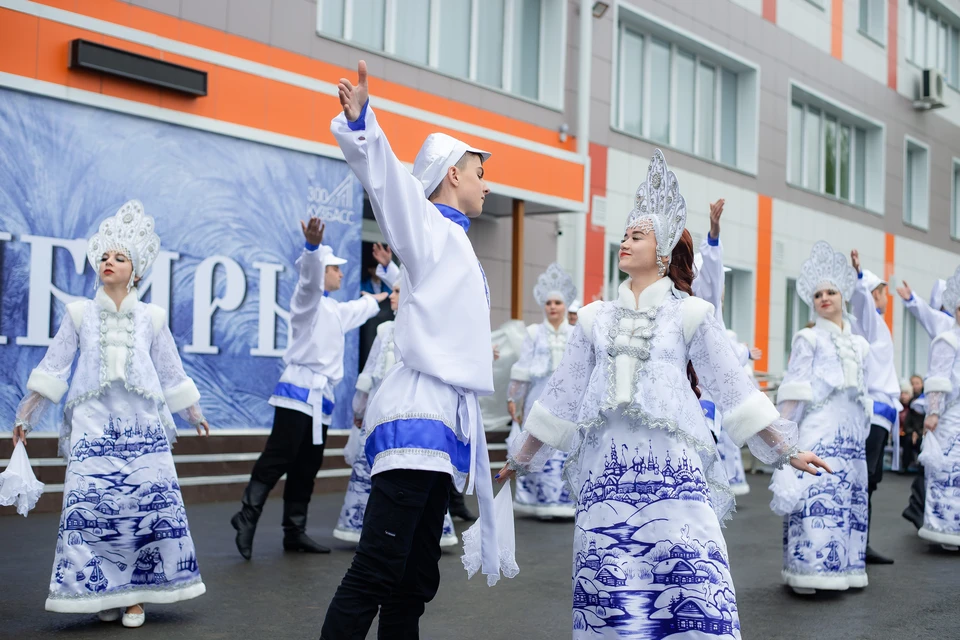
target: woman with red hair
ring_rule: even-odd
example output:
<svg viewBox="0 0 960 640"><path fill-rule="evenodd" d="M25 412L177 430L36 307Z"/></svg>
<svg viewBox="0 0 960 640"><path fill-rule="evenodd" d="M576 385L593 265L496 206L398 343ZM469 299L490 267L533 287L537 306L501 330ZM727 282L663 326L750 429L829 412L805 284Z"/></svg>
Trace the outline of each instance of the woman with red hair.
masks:
<svg viewBox="0 0 960 640"><path fill-rule="evenodd" d="M577 500L573 577L573 638L615 637L676 638L706 634L740 638L739 620L727 552L720 525L734 505L719 459L715 443L698 403L698 384L709 391L723 413L731 437L766 462L816 473L823 464L814 454L796 451L797 424L784 420L742 370L711 304L690 295L693 276L693 240L685 229L686 209L675 175L668 170L661 151L656 151L627 221L618 266L629 275L615 301L592 303L582 308L562 362L526 416L524 437L514 444L499 479L538 470L555 450L571 451L564 472Z"/></svg>

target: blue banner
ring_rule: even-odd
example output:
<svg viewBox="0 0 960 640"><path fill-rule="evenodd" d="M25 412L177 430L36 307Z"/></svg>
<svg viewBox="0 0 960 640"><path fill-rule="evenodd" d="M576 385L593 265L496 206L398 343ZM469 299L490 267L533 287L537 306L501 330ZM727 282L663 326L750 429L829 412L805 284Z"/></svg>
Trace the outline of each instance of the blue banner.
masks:
<svg viewBox="0 0 960 640"><path fill-rule="evenodd" d="M274 409L266 403L282 371L281 355L287 342L287 311L297 275L294 263L304 244L299 222L315 214L326 221L325 243L346 260L342 289L332 296L345 301L359 296L363 190L344 162L198 130L8 90L0 90L0 248L2 252L2 295L0 320L1 420L12 426L15 409L23 394L30 370L38 363L58 326L67 301L94 295L96 274L86 260L86 239L128 199L138 199L155 219L163 251L141 286L142 298L165 308L188 375L193 377L202 393L201 405L213 428L270 428ZM351 400L357 373L358 338L356 330L347 337L344 381L337 388L334 427L351 425ZM51 411L39 428L57 430L63 413Z"/></svg>

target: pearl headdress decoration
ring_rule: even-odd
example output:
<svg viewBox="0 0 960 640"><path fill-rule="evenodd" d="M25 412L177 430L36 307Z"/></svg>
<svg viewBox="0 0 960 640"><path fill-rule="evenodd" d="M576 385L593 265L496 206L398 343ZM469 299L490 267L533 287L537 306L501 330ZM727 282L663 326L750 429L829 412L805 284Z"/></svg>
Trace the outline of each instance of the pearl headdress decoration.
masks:
<svg viewBox="0 0 960 640"><path fill-rule="evenodd" d="M122 252L131 260L133 267L128 289L132 288L135 278L142 277L158 256L160 248L160 239L154 230L155 226L154 218L146 214L142 203L136 200L131 200L124 204L115 215L102 221L97 232L89 239L87 253L88 261L99 275L99 266L102 255L109 251Z"/></svg>
<svg viewBox="0 0 960 640"><path fill-rule="evenodd" d="M851 299L857 280L857 275L844 254L834 251L830 244L825 241L818 241L813 247L809 258L802 264L800 275L797 281L796 288L798 294L807 305L812 306L814 294L826 284L834 287L841 293L844 303Z"/></svg>
<svg viewBox="0 0 960 640"><path fill-rule="evenodd" d="M548 266L547 270L539 276L533 291L534 297L538 305L542 307L555 295L559 295L567 307L571 306L577 297L577 289L570 275L563 270L558 263L555 262Z"/></svg>
<svg viewBox="0 0 960 640"><path fill-rule="evenodd" d="M675 174L669 170L662 152L656 149L649 165L646 181L640 185L636 192L634 208L628 216L625 229L638 228L654 231L657 244L658 261L665 265L679 241L685 228L686 216L685 200L679 191L679 185Z"/></svg>

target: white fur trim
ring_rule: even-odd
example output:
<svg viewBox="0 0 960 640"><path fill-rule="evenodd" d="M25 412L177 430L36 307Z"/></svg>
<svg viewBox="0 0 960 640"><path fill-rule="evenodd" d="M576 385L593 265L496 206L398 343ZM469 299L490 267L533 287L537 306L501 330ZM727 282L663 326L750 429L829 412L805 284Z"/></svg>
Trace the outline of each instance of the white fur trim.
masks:
<svg viewBox="0 0 960 640"><path fill-rule="evenodd" d="M809 382L801 381L797 381L780 385L777 392L777 403L792 400L810 402L813 400L812 388Z"/></svg>
<svg viewBox="0 0 960 640"><path fill-rule="evenodd" d="M545 444L563 451L570 451L572 438L577 429L576 423L556 417L542 406L539 402L535 402L524 422L524 429L536 438Z"/></svg>
<svg viewBox="0 0 960 640"><path fill-rule="evenodd" d="M867 574L837 575L796 574L785 571L781 571L784 583L791 587L805 588L821 590L842 591L851 588L861 588L867 585Z"/></svg>
<svg viewBox="0 0 960 640"><path fill-rule="evenodd" d="M949 378L938 376L932 376L925 379L924 384L924 392L940 392L949 393L953 391L953 386Z"/></svg>
<svg viewBox="0 0 960 640"><path fill-rule="evenodd" d="M355 386L357 391L368 393L372 387L372 378L368 374L362 373L358 376L357 381Z"/></svg>
<svg viewBox="0 0 960 640"><path fill-rule="evenodd" d="M764 393L755 390L746 400L732 410L725 411L723 415L723 427L737 446L743 446L748 439L768 426L780 417L776 409Z"/></svg>
<svg viewBox="0 0 960 640"><path fill-rule="evenodd" d="M817 340L815 331L811 328L804 328L797 332L794 341L797 337L801 337L809 342L811 346L816 346Z"/></svg>
<svg viewBox="0 0 960 640"><path fill-rule="evenodd" d="M528 369L523 367L519 367L516 363L511 367L510 374L510 379L515 381L524 382L530 382L530 374Z"/></svg>
<svg viewBox="0 0 960 640"><path fill-rule="evenodd" d="M138 604L169 604L195 598L205 593L205 586L201 581L182 588L168 591L164 590L133 592L121 592L101 597L79 598L47 598L44 608L48 611L64 613L93 613L113 608L132 606Z"/></svg>
<svg viewBox="0 0 960 640"><path fill-rule="evenodd" d="M167 315L166 311L162 308L154 304L147 304L148 311L150 315L153 329L155 335L159 334L164 324L166 323Z"/></svg>
<svg viewBox="0 0 960 640"><path fill-rule="evenodd" d="M750 493L750 486L744 482L745 483L731 484L730 488L734 496L741 496L746 495Z"/></svg>
<svg viewBox="0 0 960 640"><path fill-rule="evenodd" d="M85 306L88 300L79 300L66 305L67 312L71 318L75 329L79 332L83 318Z"/></svg>
<svg viewBox="0 0 960 640"><path fill-rule="evenodd" d="M960 546L960 535L934 531L923 527L918 531L918 536L923 539L935 543Z"/></svg>
<svg viewBox="0 0 960 640"><path fill-rule="evenodd" d="M382 338L386 333L394 327L396 321L386 321L377 326L377 336Z"/></svg>
<svg viewBox="0 0 960 640"><path fill-rule="evenodd" d="M40 370L34 369L29 376L26 387L29 390L37 393L54 403L59 403L63 396L67 391L69 387L67 382L61 380L50 374Z"/></svg>
<svg viewBox="0 0 960 640"><path fill-rule="evenodd" d="M586 338L592 342L592 332L593 324L602 304L602 301L596 301L582 307L578 313L578 325L580 325Z"/></svg>
<svg viewBox="0 0 960 640"><path fill-rule="evenodd" d="M714 305L698 297L691 296L683 299L681 303L681 313L684 338L685 343L689 344L699 326L708 315L713 315L715 311Z"/></svg>
<svg viewBox="0 0 960 640"><path fill-rule="evenodd" d="M535 339L537 335L538 330L540 323L535 324L531 324L526 327L527 333L531 339Z"/></svg>
<svg viewBox="0 0 960 640"><path fill-rule="evenodd" d="M198 403L200 399L200 394L194 382L189 378L174 387L163 390L166 403L171 412L176 412L181 411Z"/></svg>
<svg viewBox="0 0 960 640"><path fill-rule="evenodd" d="M576 515L576 507L573 505L529 505L518 502L514 502L513 508L515 513L525 515L541 518L550 518L554 517L561 518L574 518Z"/></svg>
<svg viewBox="0 0 960 640"><path fill-rule="evenodd" d="M955 332L951 330L940 334L935 337L932 344L938 341L942 341L947 343L949 345L955 350L959 349L958 348L958 340L957 336Z"/></svg>

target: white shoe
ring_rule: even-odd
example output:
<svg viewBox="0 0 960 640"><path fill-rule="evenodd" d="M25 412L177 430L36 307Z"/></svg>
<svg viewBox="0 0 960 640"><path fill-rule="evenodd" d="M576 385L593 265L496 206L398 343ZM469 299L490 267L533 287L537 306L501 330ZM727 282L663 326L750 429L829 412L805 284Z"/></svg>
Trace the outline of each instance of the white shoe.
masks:
<svg viewBox="0 0 960 640"><path fill-rule="evenodd" d="M941 546L944 550L951 551L956 551L960 550L960 548L956 545L945 544L941 544Z"/></svg>
<svg viewBox="0 0 960 640"><path fill-rule="evenodd" d="M143 625L145 621L145 612L139 613L128 613L124 612L122 619L122 623L125 628L137 628ZM143 609L143 605L141 605L141 609Z"/></svg>
<svg viewBox="0 0 960 640"><path fill-rule="evenodd" d="M98 617L101 622L114 622L120 619L122 611L120 608L115 608L101 611L98 613Z"/></svg>
<svg viewBox="0 0 960 640"><path fill-rule="evenodd" d="M795 593L799 595L813 595L816 593L816 589L812 588L796 587L791 587Z"/></svg>

